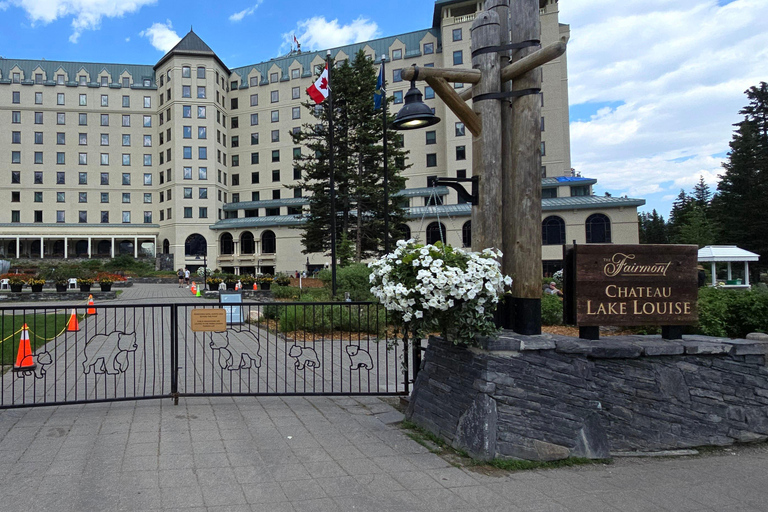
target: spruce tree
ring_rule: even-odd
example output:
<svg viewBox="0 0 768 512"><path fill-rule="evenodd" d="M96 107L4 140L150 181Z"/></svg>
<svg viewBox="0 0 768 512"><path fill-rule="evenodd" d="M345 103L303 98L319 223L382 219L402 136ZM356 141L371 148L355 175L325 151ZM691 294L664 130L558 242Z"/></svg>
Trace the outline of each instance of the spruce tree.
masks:
<svg viewBox="0 0 768 512"><path fill-rule="evenodd" d="M353 59L333 68L331 75L331 88L334 106L334 176L336 184L336 244L340 243L344 234L354 247L354 259L358 261L382 253L384 244L383 135L382 110L374 111L373 98L378 70L361 49ZM331 251L330 218L331 213L329 180L330 176L327 101L320 108L310 101L303 105L310 113L313 122L304 124L299 131L291 133L294 143L303 145L306 149L294 162L295 168L301 172L301 179L289 188L299 188L309 196L310 204L303 210L302 241L305 253ZM404 211L395 194L405 186L405 180L401 174L406 167L404 163L407 152L402 148L402 136L389 128L388 133L389 228L391 240L397 240L400 235L397 227L405 221ZM390 116L387 126L391 126L394 116Z"/></svg>
<svg viewBox="0 0 768 512"><path fill-rule="evenodd" d="M664 220L663 216L659 215L654 208L651 214L645 212L638 214L638 220L640 243L645 244L665 244L669 243L669 238L667 232L667 226Z"/></svg>

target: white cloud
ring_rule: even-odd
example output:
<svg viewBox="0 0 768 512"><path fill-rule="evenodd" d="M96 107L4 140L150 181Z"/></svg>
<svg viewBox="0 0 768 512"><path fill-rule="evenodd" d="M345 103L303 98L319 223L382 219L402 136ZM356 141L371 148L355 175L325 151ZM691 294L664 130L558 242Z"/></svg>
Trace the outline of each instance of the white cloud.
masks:
<svg viewBox="0 0 768 512"><path fill-rule="evenodd" d="M663 201L683 188L690 190L701 174L714 190L725 159L711 156L727 152L739 110L746 104L745 90L768 77L768 34L763 23L768 17L768 3L763 0L737 0L721 7L715 0L694 0L684 3L661 0L573 0L560 3L560 22L571 24L571 38L568 49L569 101L572 106L594 102L615 102L619 107L599 109L590 119L571 122L572 165L585 176L597 178L601 187L641 197L645 194L659 194L654 200ZM649 199L648 207L658 207Z"/></svg>
<svg viewBox="0 0 768 512"><path fill-rule="evenodd" d="M238 12L233 14L228 18L232 22L238 22L242 20L246 16L253 14L256 10L263 2L263 0L257 0L256 4L251 7Z"/></svg>
<svg viewBox="0 0 768 512"><path fill-rule="evenodd" d="M71 24L74 32L69 37L70 42L76 43L84 30L95 30L99 28L103 17L112 18L135 12L145 5L153 5L158 0L8 0L0 4L0 11L10 5L24 9L33 24L39 22L46 24L58 19L73 16Z"/></svg>
<svg viewBox="0 0 768 512"><path fill-rule="evenodd" d="M126 37L125 40L126 42L130 42L130 37Z"/></svg>
<svg viewBox="0 0 768 512"><path fill-rule="evenodd" d="M157 22L150 27L139 33L140 36L148 38L153 47L165 53L172 49L182 38L172 29L172 24L170 20L166 20L165 24Z"/></svg>
<svg viewBox="0 0 768 512"><path fill-rule="evenodd" d="M283 34L284 43L279 48L283 53L289 49L293 41L294 33L304 50L313 51L326 48L331 48L368 40L380 37L380 32L377 24L363 17L359 17L346 25L341 25L337 19L329 21L320 15L298 22L295 31Z"/></svg>

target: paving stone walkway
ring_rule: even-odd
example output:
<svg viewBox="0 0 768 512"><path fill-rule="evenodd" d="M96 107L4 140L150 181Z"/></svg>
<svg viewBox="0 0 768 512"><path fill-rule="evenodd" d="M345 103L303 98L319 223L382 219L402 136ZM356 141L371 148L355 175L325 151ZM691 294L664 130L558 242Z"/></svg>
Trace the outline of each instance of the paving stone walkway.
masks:
<svg viewBox="0 0 768 512"><path fill-rule="evenodd" d="M693 457L654 459L620 458L614 464L519 472L485 472L473 467L456 467L409 438L395 423L403 416L378 397L198 397L181 399L176 407L169 399L0 410L0 510L66 511L153 511L157 510L212 511L504 511L516 512L676 511L768 511L768 444L760 444ZM119 301L189 300L191 294L169 285L140 285L121 295Z"/></svg>

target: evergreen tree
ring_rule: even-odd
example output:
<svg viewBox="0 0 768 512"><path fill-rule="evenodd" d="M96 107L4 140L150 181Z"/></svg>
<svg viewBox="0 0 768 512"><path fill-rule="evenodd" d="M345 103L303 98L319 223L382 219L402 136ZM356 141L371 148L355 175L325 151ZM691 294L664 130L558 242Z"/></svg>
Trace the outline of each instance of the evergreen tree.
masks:
<svg viewBox="0 0 768 512"><path fill-rule="evenodd" d="M334 176L336 184L336 243L339 244L344 236L352 243L355 262L382 252L384 243L383 134L382 111L374 111L373 98L378 70L361 49L353 59L333 68L331 75L331 88L334 106ZM288 186L309 193L310 203L303 213L302 238L305 253L329 251L331 247L330 232L330 179L327 101L320 107L310 102L303 104L313 118L313 122L304 124L300 130L291 133L294 143L303 145L307 150L295 159L294 167L301 172L301 178L296 185ZM389 229L391 240L397 240L400 235L396 227L404 222L404 210L394 194L405 186L405 180L401 174L405 167L406 152L403 148L402 135L388 128ZM389 116L388 127L395 117Z"/></svg>
<svg viewBox="0 0 768 512"><path fill-rule="evenodd" d="M667 226L664 220L663 216L659 215L655 209L650 214L645 212L638 214L638 220L640 243L645 244L665 244L669 243L669 238L667 232Z"/></svg>
<svg viewBox="0 0 768 512"><path fill-rule="evenodd" d="M712 201L712 206L722 227L722 231L719 240L722 244L735 244L760 255L760 262L750 266L757 276L760 269L768 267L768 217L765 213L766 201L768 197L768 85L763 81L758 87L752 87L746 91L749 101L749 105L739 112L745 116L744 120L736 125L737 129L730 144L729 160L723 164L725 171L718 185L718 193Z"/></svg>
<svg viewBox="0 0 768 512"><path fill-rule="evenodd" d="M699 181L695 186L692 196L694 201L697 206L705 210L709 207L710 201L712 197L712 194L708 186L704 180L701 174Z"/></svg>
<svg viewBox="0 0 768 512"><path fill-rule="evenodd" d="M669 216L668 225L668 235L671 243L679 243L677 239L682 225L684 224L687 214L692 210L694 203L694 199L686 193L684 189L682 189L673 203L672 209Z"/></svg>

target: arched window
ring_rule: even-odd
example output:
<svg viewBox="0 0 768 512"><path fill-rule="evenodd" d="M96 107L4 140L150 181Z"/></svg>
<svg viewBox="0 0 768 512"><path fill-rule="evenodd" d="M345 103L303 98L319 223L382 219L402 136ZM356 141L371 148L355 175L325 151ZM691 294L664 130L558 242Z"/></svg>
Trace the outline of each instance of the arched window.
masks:
<svg viewBox="0 0 768 512"><path fill-rule="evenodd" d="M434 222L429 224L426 230L426 244L434 244L439 241L446 244L446 228L442 223Z"/></svg>
<svg viewBox="0 0 768 512"><path fill-rule="evenodd" d="M241 254L254 254L255 250L255 246L254 237L252 233L247 231L242 233L240 239L240 246Z"/></svg>
<svg viewBox="0 0 768 512"><path fill-rule="evenodd" d="M203 255L207 254L207 242L205 238L201 235L196 233L191 235L186 239L185 244L185 256L192 256Z"/></svg>
<svg viewBox="0 0 768 512"><path fill-rule="evenodd" d="M471 247L471 238L472 240L471 231L471 221L466 221L462 227L462 246L466 248Z"/></svg>
<svg viewBox="0 0 768 512"><path fill-rule="evenodd" d="M408 241L407 240L411 239L411 231L409 226L405 224L401 224L397 226L397 230L401 233L400 239L404 240Z"/></svg>
<svg viewBox="0 0 768 512"><path fill-rule="evenodd" d="M542 223L542 245L561 245L565 243L565 223L563 219L558 216L547 216Z"/></svg>
<svg viewBox="0 0 768 512"><path fill-rule="evenodd" d="M83 256L87 256L88 254L88 242L85 240L80 240L76 242L75 247L75 252L77 257Z"/></svg>
<svg viewBox="0 0 768 512"><path fill-rule="evenodd" d="M611 231L610 220L606 215L597 213L588 217L585 224L586 230L586 243L611 243Z"/></svg>
<svg viewBox="0 0 768 512"><path fill-rule="evenodd" d="M272 254L276 253L276 238L274 232L268 230L262 233L261 240L261 252L264 254Z"/></svg>
<svg viewBox="0 0 768 512"><path fill-rule="evenodd" d="M124 240L119 243L118 250L119 254L133 254L134 252L134 244L132 241Z"/></svg>
<svg viewBox="0 0 768 512"><path fill-rule="evenodd" d="M169 254L170 252L170 243L168 239L164 239L163 244L163 253L165 254Z"/></svg>
<svg viewBox="0 0 768 512"><path fill-rule="evenodd" d="M102 240L98 242L96 251L98 255L111 255L111 242L106 240Z"/></svg>
<svg viewBox="0 0 768 512"><path fill-rule="evenodd" d="M234 249L233 236L229 233L223 233L220 238L220 254L225 255L230 255L234 254Z"/></svg>
<svg viewBox="0 0 768 512"><path fill-rule="evenodd" d="M64 242L60 240L58 240L53 242L53 251L52 255L58 257L63 257L64 251Z"/></svg>

